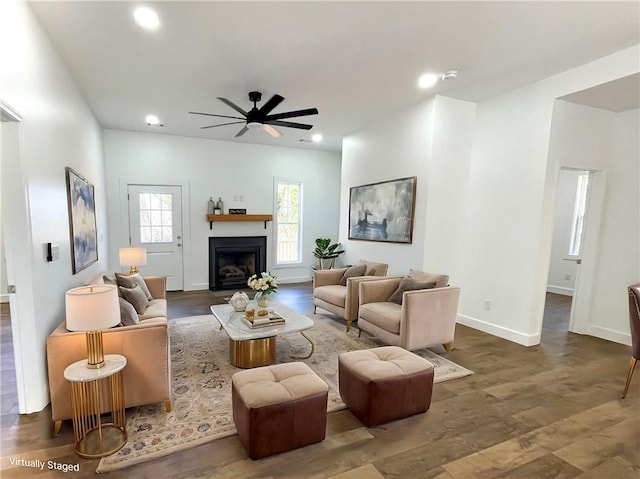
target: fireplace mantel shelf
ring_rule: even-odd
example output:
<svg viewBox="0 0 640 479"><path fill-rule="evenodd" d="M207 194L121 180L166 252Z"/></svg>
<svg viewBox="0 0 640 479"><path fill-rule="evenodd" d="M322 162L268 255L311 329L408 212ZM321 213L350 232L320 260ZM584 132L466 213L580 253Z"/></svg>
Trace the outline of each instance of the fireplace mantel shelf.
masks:
<svg viewBox="0 0 640 479"><path fill-rule="evenodd" d="M207 214L207 220L210 224L210 230L213 226L213 222L220 221L229 222L236 222L241 221L245 222L250 221L263 221L265 230L267 226L267 222L272 221L272 214L236 214L232 215L226 214L215 215Z"/></svg>

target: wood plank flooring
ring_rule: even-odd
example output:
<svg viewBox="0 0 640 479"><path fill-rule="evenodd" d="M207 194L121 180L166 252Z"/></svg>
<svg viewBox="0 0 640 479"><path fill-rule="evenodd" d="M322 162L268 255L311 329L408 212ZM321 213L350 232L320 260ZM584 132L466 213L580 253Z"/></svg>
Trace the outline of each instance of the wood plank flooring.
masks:
<svg viewBox="0 0 640 479"><path fill-rule="evenodd" d="M323 478L346 479L415 478L457 479L506 478L533 479L542 478L617 479L640 478L640 372L635 373L627 399L620 401L631 353L629 347L586 336L567 333L569 298L548 294L541 345L528 348L458 325L454 350L444 356L476 372L472 376L435 385L432 406L427 413L369 429L364 427L347 409L329 414L326 439L321 443L257 461L248 459L236 436L222 439L176 454L105 475L110 478ZM82 460L74 454L71 425L66 421L59 436L51 437L50 408L32 415L18 415L8 312L4 309L1 324L1 392L0 441L2 461L0 474L3 479L27 477L44 478L84 478L93 476L98 461ZM226 294L203 291L168 294L169 318L209 313L209 306ZM313 310L310 284L281 286L277 299L306 314ZM10 465L17 459L79 465L80 472L67 472Z"/></svg>

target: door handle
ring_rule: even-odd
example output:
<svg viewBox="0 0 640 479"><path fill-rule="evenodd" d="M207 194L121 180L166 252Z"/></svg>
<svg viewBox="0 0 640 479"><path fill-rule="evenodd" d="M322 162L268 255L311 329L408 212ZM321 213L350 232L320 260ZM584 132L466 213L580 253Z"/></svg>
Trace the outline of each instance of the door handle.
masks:
<svg viewBox="0 0 640 479"><path fill-rule="evenodd" d="M180 247L181 245L181 243L177 243L177 246Z"/></svg>

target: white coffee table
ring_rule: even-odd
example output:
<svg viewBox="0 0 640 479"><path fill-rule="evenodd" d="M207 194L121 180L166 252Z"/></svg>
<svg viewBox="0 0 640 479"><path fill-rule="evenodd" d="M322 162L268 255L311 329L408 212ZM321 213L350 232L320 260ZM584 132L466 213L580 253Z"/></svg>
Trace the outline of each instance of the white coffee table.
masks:
<svg viewBox="0 0 640 479"><path fill-rule="evenodd" d="M276 337L280 335L298 332L311 344L311 352L306 356L291 356L292 359L307 359L313 354L315 346L312 340L303 331L310 328L315 324L311 319L289 308L281 303L273 301L269 305L269 309L274 311L285 319L285 324L251 329L243 320L245 312L236 312L230 304L214 305L210 307L212 313L229 337L230 343L230 361L234 366L242 368L249 368L274 364L276 355ZM250 302L247 308L256 308L255 302Z"/></svg>

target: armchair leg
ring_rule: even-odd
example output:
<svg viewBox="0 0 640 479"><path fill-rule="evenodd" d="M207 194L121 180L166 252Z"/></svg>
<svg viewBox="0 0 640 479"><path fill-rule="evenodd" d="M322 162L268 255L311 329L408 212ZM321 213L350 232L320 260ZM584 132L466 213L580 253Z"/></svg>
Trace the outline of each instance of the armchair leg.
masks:
<svg viewBox="0 0 640 479"><path fill-rule="evenodd" d="M314 304L313 313L314 314L316 314L316 310L317 306L315 305Z"/></svg>
<svg viewBox="0 0 640 479"><path fill-rule="evenodd" d="M452 343L450 342L446 343L444 343L443 346L446 352L450 352L452 349Z"/></svg>
<svg viewBox="0 0 640 479"><path fill-rule="evenodd" d="M349 332L350 330L352 321L351 320L347 320L346 332Z"/></svg>
<svg viewBox="0 0 640 479"><path fill-rule="evenodd" d="M634 357L632 357L631 360L628 375L626 382L626 383L622 397L622 399L625 399L628 391L633 373L636 365L637 359Z"/></svg>
<svg viewBox="0 0 640 479"><path fill-rule="evenodd" d="M166 413L170 413L172 409L171 402L172 401L168 400L164 402L165 411Z"/></svg>
<svg viewBox="0 0 640 479"><path fill-rule="evenodd" d="M62 420L56 420L55 422L54 420L53 436L54 436L58 435L61 429L62 424Z"/></svg>
<svg viewBox="0 0 640 479"><path fill-rule="evenodd" d="M361 336L362 331L359 327L358 329L358 338L362 337Z"/></svg>

